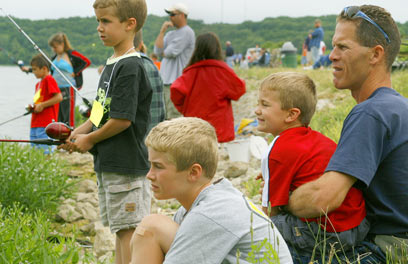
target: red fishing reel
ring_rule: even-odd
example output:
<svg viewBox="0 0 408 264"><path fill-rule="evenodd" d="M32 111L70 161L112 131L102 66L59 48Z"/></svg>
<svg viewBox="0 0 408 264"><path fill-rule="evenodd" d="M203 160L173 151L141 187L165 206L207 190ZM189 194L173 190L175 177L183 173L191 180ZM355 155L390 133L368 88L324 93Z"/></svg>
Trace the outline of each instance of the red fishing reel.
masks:
<svg viewBox="0 0 408 264"><path fill-rule="evenodd" d="M49 124L48 124L45 129L46 134L51 138L59 140L65 140L70 136L72 129L71 127L64 123L60 122L53 122Z"/></svg>

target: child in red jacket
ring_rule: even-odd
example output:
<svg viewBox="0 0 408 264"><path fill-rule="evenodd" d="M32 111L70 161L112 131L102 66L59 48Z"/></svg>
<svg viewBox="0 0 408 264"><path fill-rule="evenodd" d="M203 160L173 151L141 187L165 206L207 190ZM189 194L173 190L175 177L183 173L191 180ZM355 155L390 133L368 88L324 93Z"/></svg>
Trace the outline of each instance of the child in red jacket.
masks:
<svg viewBox="0 0 408 264"><path fill-rule="evenodd" d="M178 111L186 117L198 117L207 121L215 128L217 137L219 143L232 141L235 135L234 130L234 121L231 100L238 100L245 92L245 82L237 76L233 70L222 60L222 51L220 42L218 38L215 34L210 32L198 36L195 43L195 49L188 65L184 70L182 75L172 84L170 89L171 95L171 99Z"/></svg>

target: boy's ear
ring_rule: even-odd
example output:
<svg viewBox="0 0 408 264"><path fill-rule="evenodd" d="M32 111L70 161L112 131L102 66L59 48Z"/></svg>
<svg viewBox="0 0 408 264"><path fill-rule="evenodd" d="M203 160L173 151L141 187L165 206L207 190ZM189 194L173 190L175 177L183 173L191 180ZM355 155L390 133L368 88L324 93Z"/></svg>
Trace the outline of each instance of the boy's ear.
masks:
<svg viewBox="0 0 408 264"><path fill-rule="evenodd" d="M127 29L130 30L134 30L137 26L137 22L135 18L129 18L127 21Z"/></svg>
<svg viewBox="0 0 408 264"><path fill-rule="evenodd" d="M290 108L288 111L288 115L285 120L285 121L289 123L297 120L299 117L301 113L301 110L298 108Z"/></svg>
<svg viewBox="0 0 408 264"><path fill-rule="evenodd" d="M200 164L196 163L195 163L190 167L189 172L188 179L193 182L197 182L201 177L203 173L203 170Z"/></svg>

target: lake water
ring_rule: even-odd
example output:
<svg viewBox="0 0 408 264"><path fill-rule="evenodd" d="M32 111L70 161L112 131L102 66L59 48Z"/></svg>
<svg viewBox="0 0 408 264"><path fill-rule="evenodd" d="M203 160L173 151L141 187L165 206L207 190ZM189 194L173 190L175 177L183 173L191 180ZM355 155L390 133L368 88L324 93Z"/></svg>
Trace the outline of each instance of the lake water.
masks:
<svg viewBox="0 0 408 264"><path fill-rule="evenodd" d="M35 85L39 80L32 74L25 74L16 66L0 66L0 123L24 114L26 105L32 104L34 93ZM15 120L0 126L0 138L19 139L29 139L31 115L28 115ZM83 71L84 84L79 93L90 101L95 98L97 86L99 79L99 75L96 68L88 68ZM76 103L77 105L82 104L81 98L77 95Z"/></svg>

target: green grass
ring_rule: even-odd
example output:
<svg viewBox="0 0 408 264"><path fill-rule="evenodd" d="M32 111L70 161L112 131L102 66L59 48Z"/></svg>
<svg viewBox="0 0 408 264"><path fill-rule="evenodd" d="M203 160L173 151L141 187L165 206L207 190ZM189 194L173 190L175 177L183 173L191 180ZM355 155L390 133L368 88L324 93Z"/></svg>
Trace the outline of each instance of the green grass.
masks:
<svg viewBox="0 0 408 264"><path fill-rule="evenodd" d="M59 235L55 235L53 230L50 228L51 222L43 212L39 211L31 213L27 213L23 206L16 204L7 209L0 205L0 263L8 264L21 263L45 263L49 264L60 263L88 263L95 263L95 260L91 253L85 251L79 244L75 242L75 233L70 235L73 236L68 239ZM59 242L52 242L51 237Z"/></svg>
<svg viewBox="0 0 408 264"><path fill-rule="evenodd" d="M44 155L41 150L35 149L28 145L23 146L13 143L1 143L0 147L0 201L4 207L11 207L17 201L27 212L33 212L39 210L51 214L55 212L62 196L68 196L73 183L68 183L68 178L66 174L67 164L51 155Z"/></svg>

